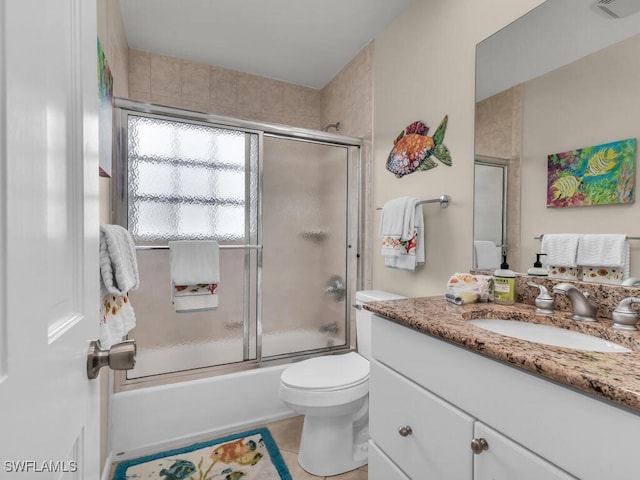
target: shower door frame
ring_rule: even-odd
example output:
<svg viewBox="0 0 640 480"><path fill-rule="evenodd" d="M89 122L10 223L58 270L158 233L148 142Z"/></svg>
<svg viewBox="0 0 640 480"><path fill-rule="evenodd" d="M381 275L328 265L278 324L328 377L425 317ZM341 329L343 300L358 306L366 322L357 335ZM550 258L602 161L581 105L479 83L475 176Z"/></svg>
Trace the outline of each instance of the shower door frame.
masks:
<svg viewBox="0 0 640 480"><path fill-rule="evenodd" d="M250 260L251 247L257 252L255 359L248 358L251 332L248 324L251 320L246 313L244 318L243 345L243 361L219 365L205 366L195 369L164 373L145 377L127 379L125 371L113 371L115 392L124 391L142 387L172 383L253 369L259 367L288 363L293 359L304 359L328 353L342 353L355 349L355 320L352 300L362 283L360 271L362 196L362 154L363 140L359 138L264 122L251 121L123 99L114 98L114 151L124 162L114 161L112 173L111 198L111 222L127 227L128 213L127 116L131 114L199 124L216 128L240 130L248 134L256 134L258 138L258 171L257 246L239 245L233 248L247 248L245 267ZM263 147L264 136L343 147L347 147L347 179L346 232L347 244L345 248L347 276L345 280L346 287L345 304L345 346L328 347L301 352L288 353L262 359L262 190L264 156ZM251 299L245 294L243 298L245 313Z"/></svg>

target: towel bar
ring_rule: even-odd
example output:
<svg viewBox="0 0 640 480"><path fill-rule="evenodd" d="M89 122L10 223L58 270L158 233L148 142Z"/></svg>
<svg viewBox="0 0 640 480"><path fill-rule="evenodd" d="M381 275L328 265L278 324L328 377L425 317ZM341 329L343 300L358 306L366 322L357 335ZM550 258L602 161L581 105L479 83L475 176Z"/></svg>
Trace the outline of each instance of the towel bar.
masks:
<svg viewBox="0 0 640 480"><path fill-rule="evenodd" d="M248 244L246 245L220 245L219 248L222 249L262 249L262 245L254 245ZM169 245L137 245L135 250L162 250L169 249Z"/></svg>
<svg viewBox="0 0 640 480"><path fill-rule="evenodd" d="M449 196L445 194L436 199L431 199L419 201L418 200L417 204L440 203L440 207L444 208L448 207L450 201L450 197ZM375 209L378 210L382 210L382 206Z"/></svg>
<svg viewBox="0 0 640 480"><path fill-rule="evenodd" d="M640 240L640 237L628 236L627 239L630 240ZM540 240L543 238L544 234L542 234L535 237L533 237L533 239Z"/></svg>

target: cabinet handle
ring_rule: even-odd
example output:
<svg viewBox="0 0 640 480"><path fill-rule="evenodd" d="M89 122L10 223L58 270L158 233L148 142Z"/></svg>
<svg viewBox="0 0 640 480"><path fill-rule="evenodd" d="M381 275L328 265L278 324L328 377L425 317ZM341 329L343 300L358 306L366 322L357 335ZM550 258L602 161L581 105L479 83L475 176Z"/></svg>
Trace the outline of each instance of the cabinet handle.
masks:
<svg viewBox="0 0 640 480"><path fill-rule="evenodd" d="M406 437L412 434L412 429L411 427L407 425L399 428L398 432L402 437Z"/></svg>
<svg viewBox="0 0 640 480"><path fill-rule="evenodd" d="M483 438L477 438L472 440L471 444L471 448L474 454L481 454L483 451L488 450L489 446L487 441Z"/></svg>

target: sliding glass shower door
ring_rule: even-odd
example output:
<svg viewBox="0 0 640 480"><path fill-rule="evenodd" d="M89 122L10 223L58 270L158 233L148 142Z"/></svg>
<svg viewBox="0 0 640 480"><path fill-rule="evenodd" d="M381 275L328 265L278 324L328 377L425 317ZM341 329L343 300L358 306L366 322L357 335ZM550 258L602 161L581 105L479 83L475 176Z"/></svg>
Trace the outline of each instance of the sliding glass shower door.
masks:
<svg viewBox="0 0 640 480"><path fill-rule="evenodd" d="M348 187L356 185L356 147L266 133L260 130L215 124L206 119L120 108L116 110L120 147L115 169L117 179L114 200L117 223L127 227L135 240L140 274L140 288L129 295L138 321L128 338L135 338L139 352L136 367L127 373L127 380L226 365L232 365L349 347L349 300L356 272L354 240L357 223L357 197ZM168 241L175 240L199 240L214 239L220 244L220 267L219 304L216 310L192 313L175 313L171 301Z"/></svg>
<svg viewBox="0 0 640 480"><path fill-rule="evenodd" d="M263 306L262 317L263 343L262 356L266 357L347 344L347 281L349 148L292 139L265 136L264 144L263 189Z"/></svg>

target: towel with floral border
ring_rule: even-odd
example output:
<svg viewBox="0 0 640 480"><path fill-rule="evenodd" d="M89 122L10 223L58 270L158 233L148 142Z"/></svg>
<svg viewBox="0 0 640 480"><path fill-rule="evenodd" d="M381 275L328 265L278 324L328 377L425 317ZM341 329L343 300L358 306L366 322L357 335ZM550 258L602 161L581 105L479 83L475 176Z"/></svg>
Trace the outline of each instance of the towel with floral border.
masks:
<svg viewBox="0 0 640 480"><path fill-rule="evenodd" d="M218 287L220 282L219 263L219 246L217 242L212 240L183 240L169 242L170 256L171 288L172 302L177 313L184 313L206 311L216 309L218 305Z"/></svg>
<svg viewBox="0 0 640 480"><path fill-rule="evenodd" d="M380 235L382 239L382 247L381 251L386 267L403 270L414 271L416 267L424 264L424 222L422 208L415 197L400 197L386 202L383 207L380 228Z"/></svg>

